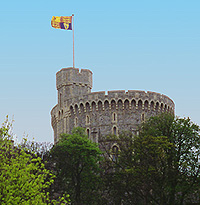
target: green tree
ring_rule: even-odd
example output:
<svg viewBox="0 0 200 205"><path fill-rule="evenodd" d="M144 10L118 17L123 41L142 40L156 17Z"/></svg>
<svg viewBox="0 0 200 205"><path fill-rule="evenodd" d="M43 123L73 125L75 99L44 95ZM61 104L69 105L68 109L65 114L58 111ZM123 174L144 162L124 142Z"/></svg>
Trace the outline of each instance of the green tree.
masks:
<svg viewBox="0 0 200 205"><path fill-rule="evenodd" d="M163 149L166 157L165 163L163 165L162 177L164 182L162 195L160 191L160 196L163 196L163 204L182 204L185 202L190 201L195 199L195 193L199 190L200 164L199 158L200 154L200 138L199 133L200 129L198 125L194 124L189 118L175 118L171 115L166 113L150 118L143 126L140 135L140 139L148 135L157 138L160 136L165 136L167 140L171 145ZM157 182L160 184L160 181Z"/></svg>
<svg viewBox="0 0 200 205"><path fill-rule="evenodd" d="M62 193L66 191L70 194L70 198L73 204L98 204L98 188L100 184L100 174L99 164L101 152L97 144L92 142L85 133L85 130L82 128L74 128L71 134L63 134L60 136L61 138L57 144L53 147L50 153L50 158L55 165L54 169L57 177L57 182L58 186L54 187L55 192Z"/></svg>
<svg viewBox="0 0 200 205"><path fill-rule="evenodd" d="M14 142L11 137L9 133L11 125L7 120L0 129L0 204L5 205L14 204L19 205L38 204L47 204L51 203L53 204L57 204L55 200L50 201L48 192L46 190L53 182L54 176L45 168L43 163L41 162L41 158L36 156L32 153L27 153L26 149L14 146ZM63 197L58 203L61 204L65 204L66 201Z"/></svg>
<svg viewBox="0 0 200 205"><path fill-rule="evenodd" d="M105 159L107 159L107 169L112 170L105 174L106 185L109 192L109 196L114 203L115 204L161 204L170 205L197 202L199 203L198 194L200 187L199 183L200 181L200 163L199 159L200 153L200 144L199 127L189 119L183 118L176 118L172 115L164 113L160 115L152 117L142 125L139 136L135 136L125 133L118 136L113 136L109 138L119 145L120 149L117 160L113 160L107 156L112 156L112 150L108 149Z"/></svg>

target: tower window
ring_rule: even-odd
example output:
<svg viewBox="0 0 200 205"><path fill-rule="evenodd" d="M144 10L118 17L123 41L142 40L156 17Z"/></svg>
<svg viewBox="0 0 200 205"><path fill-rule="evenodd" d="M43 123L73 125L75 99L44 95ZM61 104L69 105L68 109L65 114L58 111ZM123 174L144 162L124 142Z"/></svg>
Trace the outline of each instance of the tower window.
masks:
<svg viewBox="0 0 200 205"><path fill-rule="evenodd" d="M112 160L115 162L118 160L119 150L118 146L114 145L112 148Z"/></svg>
<svg viewBox="0 0 200 205"><path fill-rule="evenodd" d="M89 124L90 123L90 119L88 115L86 117L86 124Z"/></svg>
<svg viewBox="0 0 200 205"><path fill-rule="evenodd" d="M145 120L145 114L143 112L141 116L141 121L144 122Z"/></svg>
<svg viewBox="0 0 200 205"><path fill-rule="evenodd" d="M112 122L117 122L117 114L114 112L112 115Z"/></svg>
<svg viewBox="0 0 200 205"><path fill-rule="evenodd" d="M75 121L75 127L79 126L78 125L78 118L76 116Z"/></svg>
<svg viewBox="0 0 200 205"><path fill-rule="evenodd" d="M116 135L117 135L117 128L115 127L113 127L113 134Z"/></svg>
<svg viewBox="0 0 200 205"><path fill-rule="evenodd" d="M88 128L87 131L87 136L90 137L90 132Z"/></svg>

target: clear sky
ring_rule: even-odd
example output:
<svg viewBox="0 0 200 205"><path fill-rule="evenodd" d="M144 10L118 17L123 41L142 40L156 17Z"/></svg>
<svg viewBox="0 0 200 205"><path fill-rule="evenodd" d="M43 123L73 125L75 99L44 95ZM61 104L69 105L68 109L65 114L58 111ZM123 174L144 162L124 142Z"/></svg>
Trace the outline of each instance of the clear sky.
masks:
<svg viewBox="0 0 200 205"><path fill-rule="evenodd" d="M80 68L90 68L93 73L93 91L124 90L141 90L158 92L166 95L175 101L176 109L176 115L183 117L189 117L196 123L200 125L200 0L126 0L122 1L112 0L91 1L87 0L62 0L56 1L48 0L36 0L32 1L18 0L1 0L0 5L0 122L4 121L6 114L10 119L14 118L14 132L20 138L27 134L30 141L33 137L37 141L46 141L53 142L53 133L50 122L50 111L57 102L57 95L55 82L56 78L56 72L62 68L72 66L72 31L61 30L52 28L50 24L52 16L70 16L73 12L75 15L75 67Z"/></svg>

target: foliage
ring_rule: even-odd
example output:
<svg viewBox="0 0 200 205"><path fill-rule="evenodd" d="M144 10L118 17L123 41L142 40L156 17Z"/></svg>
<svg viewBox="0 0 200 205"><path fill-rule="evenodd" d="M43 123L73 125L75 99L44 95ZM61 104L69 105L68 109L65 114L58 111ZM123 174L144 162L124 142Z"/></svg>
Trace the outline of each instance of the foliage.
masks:
<svg viewBox="0 0 200 205"><path fill-rule="evenodd" d="M9 133L12 125L7 120L0 129L0 202L2 205L17 204L47 204L51 203L56 204L59 202L49 200L49 195L45 190L54 182L54 176L45 168L43 163L41 162L41 158L36 155L28 153L27 150L19 146L15 148L12 138ZM59 204L67 204L64 202L67 202L65 198L61 198Z"/></svg>
<svg viewBox="0 0 200 205"><path fill-rule="evenodd" d="M104 178L106 189L109 190L109 196L113 204L163 204L167 205L190 203L195 202L199 202L198 195L200 188L199 184L200 180L200 163L199 159L200 153L200 146L199 127L192 122L189 118L176 118L169 114L164 113L160 115L152 117L142 125L139 136L134 136L130 134L124 133L119 136L110 136L109 140L117 143L120 148L117 160L111 160L112 152L110 148L106 150L106 154L104 166L106 171ZM110 147L105 145L104 147Z"/></svg>
<svg viewBox="0 0 200 205"><path fill-rule="evenodd" d="M97 191L100 183L99 170L100 172L99 166L100 156L101 152L97 144L89 140L83 128L74 128L71 134L63 134L60 136L61 138L58 143L52 149L50 153L50 158L55 165L54 169L57 179L57 183L60 186L54 187L54 191L62 193L67 191L70 195L70 198L73 204L98 204L98 195Z"/></svg>
<svg viewBox="0 0 200 205"><path fill-rule="evenodd" d="M161 114L160 116L156 116L152 118L147 122L143 125L141 134L140 135L141 138L147 135L151 135L155 137L162 136L166 136L168 141L172 146L164 148L164 150L167 158L166 158L164 166L165 170L162 174L162 176L165 180L165 185L162 186L165 188L162 193L163 200L165 204L182 204L190 200L188 197L195 198L195 192L197 192L199 188L199 179L200 163L199 159L200 153L200 145L199 126L195 124L188 118L175 118L171 115L167 114ZM161 190L160 193L156 191L160 199Z"/></svg>

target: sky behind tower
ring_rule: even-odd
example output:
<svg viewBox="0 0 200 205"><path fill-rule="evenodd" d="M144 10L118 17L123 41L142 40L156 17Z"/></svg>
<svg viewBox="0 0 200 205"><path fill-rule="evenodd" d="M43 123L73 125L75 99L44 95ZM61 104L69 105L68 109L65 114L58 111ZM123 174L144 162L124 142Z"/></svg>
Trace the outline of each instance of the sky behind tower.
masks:
<svg viewBox="0 0 200 205"><path fill-rule="evenodd" d="M87 68L93 71L93 91L126 90L138 90L153 91L167 95L175 102L176 114L181 117L189 117L196 123L200 125L200 56L200 1L174 0L163 1L157 0L151 0L107 1L103 0L99 1L80 0L66 1L38 0L32 1L18 0L20 1L9 0L0 2L0 76L0 122L4 121L6 114L10 119L14 118L14 132L20 139L26 134L31 141L34 137L36 141L48 141L53 142L53 133L50 122L50 111L57 102L57 95L55 82L56 78L56 72L63 68L72 66L72 31L61 30L52 28L50 23L52 16L66 16L75 15L75 68Z"/></svg>

